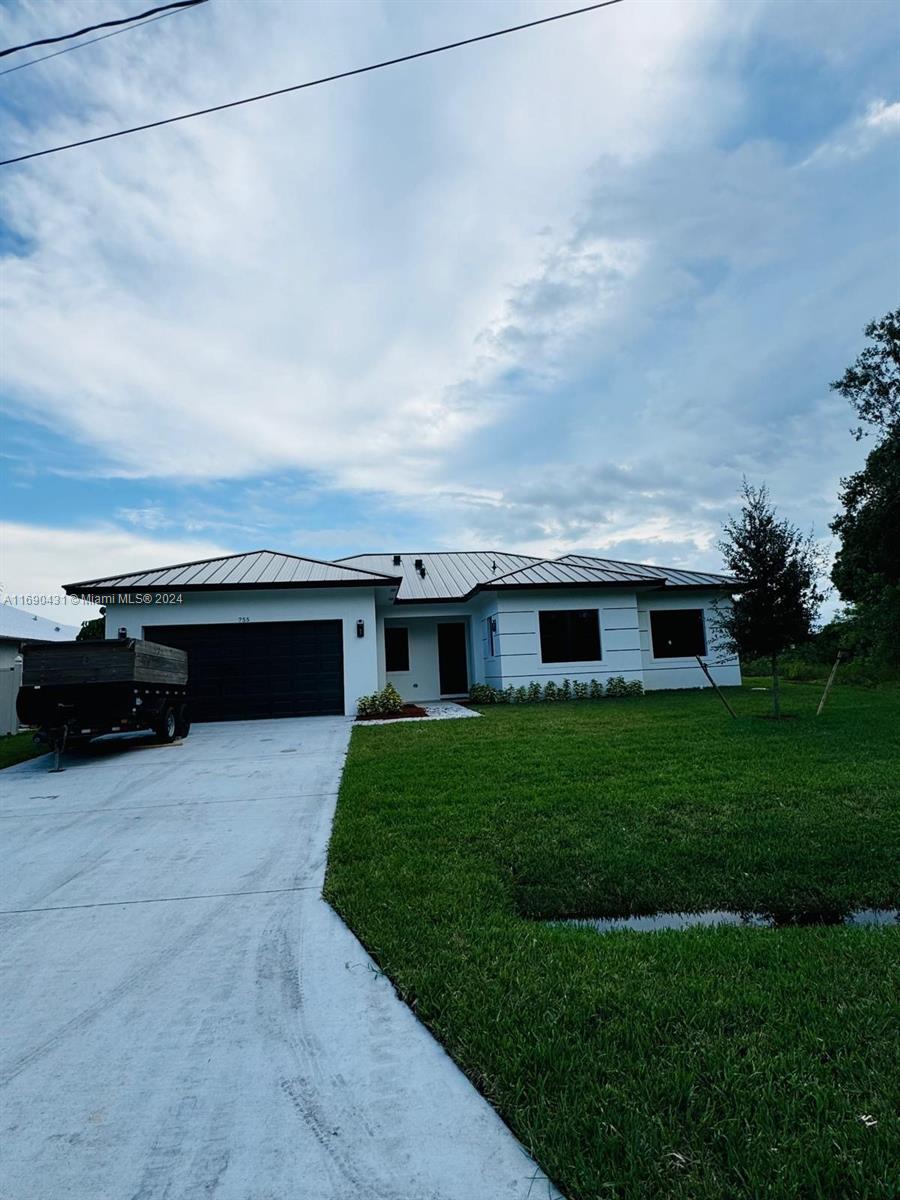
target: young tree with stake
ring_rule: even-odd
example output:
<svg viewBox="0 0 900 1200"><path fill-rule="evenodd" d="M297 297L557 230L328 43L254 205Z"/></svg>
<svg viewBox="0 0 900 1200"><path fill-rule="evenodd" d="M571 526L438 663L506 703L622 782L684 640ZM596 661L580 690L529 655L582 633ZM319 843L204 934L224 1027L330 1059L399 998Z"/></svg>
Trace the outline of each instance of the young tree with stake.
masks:
<svg viewBox="0 0 900 1200"><path fill-rule="evenodd" d="M729 572L745 582L730 608L718 610L717 623L719 640L724 649L744 657L764 657L771 663L773 714L777 719L781 716L780 701L779 658L788 649L809 637L824 595L817 586L823 560L811 536L804 537L789 521L778 519L765 485L755 488L745 480L742 487L743 503L740 518L732 517L726 522L719 548Z"/></svg>

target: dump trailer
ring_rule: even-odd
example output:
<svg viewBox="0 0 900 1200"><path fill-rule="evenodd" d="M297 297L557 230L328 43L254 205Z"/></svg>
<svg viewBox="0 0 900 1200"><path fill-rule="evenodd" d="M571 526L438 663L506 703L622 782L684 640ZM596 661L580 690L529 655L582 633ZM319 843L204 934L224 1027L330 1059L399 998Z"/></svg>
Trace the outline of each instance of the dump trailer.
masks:
<svg viewBox="0 0 900 1200"><path fill-rule="evenodd" d="M188 656L182 650L135 638L122 639L27 645L23 649L22 683L17 696L17 712L21 723L37 727L36 740L44 741L55 751L112 732L152 730L163 743L187 736L191 725L187 700Z"/></svg>

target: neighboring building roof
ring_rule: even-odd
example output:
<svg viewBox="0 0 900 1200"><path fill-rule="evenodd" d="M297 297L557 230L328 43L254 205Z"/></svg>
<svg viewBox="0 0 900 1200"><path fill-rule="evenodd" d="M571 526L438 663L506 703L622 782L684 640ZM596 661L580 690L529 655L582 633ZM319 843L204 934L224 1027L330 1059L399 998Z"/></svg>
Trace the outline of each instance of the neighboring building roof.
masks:
<svg viewBox="0 0 900 1200"><path fill-rule="evenodd" d="M21 642L28 641L71 641L75 639L79 630L75 627L62 624L30 613L3 602L0 606L0 640Z"/></svg>
<svg viewBox="0 0 900 1200"><path fill-rule="evenodd" d="M250 552L156 568L136 573L97 578L64 585L65 591L70 594L102 593L120 591L136 591L168 588L185 591L352 586L392 586L399 581L396 575L388 577L350 566L266 550Z"/></svg>
<svg viewBox="0 0 900 1200"><path fill-rule="evenodd" d="M393 574L402 578L397 597L397 602L457 600L467 597L498 574L514 570L541 561L532 556L492 551L424 552L394 554L364 554L338 560L342 563L353 563L369 570ZM425 568L424 577L415 565L420 560ZM393 562L396 557L400 558L400 564Z"/></svg>

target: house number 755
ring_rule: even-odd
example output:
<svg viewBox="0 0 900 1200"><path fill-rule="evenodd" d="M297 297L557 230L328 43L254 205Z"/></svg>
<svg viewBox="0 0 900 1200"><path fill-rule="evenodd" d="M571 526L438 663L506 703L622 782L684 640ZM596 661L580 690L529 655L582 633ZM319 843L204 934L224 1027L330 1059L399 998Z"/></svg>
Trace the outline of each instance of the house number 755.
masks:
<svg viewBox="0 0 900 1200"><path fill-rule="evenodd" d="M238 623L250 623L250 618L246 616L239 616L237 619Z"/></svg>

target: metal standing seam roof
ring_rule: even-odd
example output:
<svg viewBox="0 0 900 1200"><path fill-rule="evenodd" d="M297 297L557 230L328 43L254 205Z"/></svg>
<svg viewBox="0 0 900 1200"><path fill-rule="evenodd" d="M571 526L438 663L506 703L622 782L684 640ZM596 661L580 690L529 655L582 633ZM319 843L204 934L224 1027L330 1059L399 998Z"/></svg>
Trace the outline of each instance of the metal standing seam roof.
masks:
<svg viewBox="0 0 900 1200"><path fill-rule="evenodd" d="M664 579L660 573L652 568L624 570L602 560L570 561L566 559L547 559L492 579L489 586L498 588L517 587L579 586L588 584L607 585L618 585L630 583L663 583Z"/></svg>
<svg viewBox="0 0 900 1200"><path fill-rule="evenodd" d="M460 601L468 598L477 590L521 587L614 586L633 584L653 587L738 586L735 581L724 575L675 569L574 554L554 559L495 551L402 552L400 565L393 564L394 554L362 554L339 560L343 563L352 562L376 572L402 574L402 580L397 597L398 602ZM425 568L424 578L415 566L416 560L421 560Z"/></svg>
<svg viewBox="0 0 900 1200"><path fill-rule="evenodd" d="M265 550L259 550L119 575L102 577L64 585L65 592L75 594L162 589L209 590L359 586L397 587L397 603L456 601L466 600L478 590L495 588L638 585L668 587L738 587L737 581L723 575L604 559L595 556L571 554L554 559L495 551L401 553L399 565L394 563L394 554L361 554L332 562ZM418 559L422 562L425 574L415 565Z"/></svg>
<svg viewBox="0 0 900 1200"><path fill-rule="evenodd" d="M265 550L261 550L156 568L140 572L92 579L64 585L64 590L70 594L122 590L177 588L185 590L341 586L391 586L397 583L397 578L335 563Z"/></svg>
<svg viewBox="0 0 900 1200"><path fill-rule="evenodd" d="M556 561L564 563L602 564L604 568L624 572L635 572L647 574L662 578L668 587L690 587L701 586L722 587L738 587L739 583L735 578L719 573L701 572L614 560L601 559L594 556L571 554Z"/></svg>
<svg viewBox="0 0 900 1200"><path fill-rule="evenodd" d="M469 596L479 587L485 585L497 574L514 570L540 561L538 557L494 551L402 552L400 565L394 565L394 553L364 554L338 560L341 564L351 562L372 571L401 576L402 581L397 594L397 602L460 600ZM424 578L415 566L416 560L422 560L425 568Z"/></svg>

